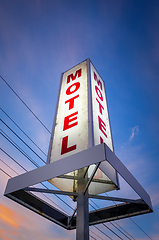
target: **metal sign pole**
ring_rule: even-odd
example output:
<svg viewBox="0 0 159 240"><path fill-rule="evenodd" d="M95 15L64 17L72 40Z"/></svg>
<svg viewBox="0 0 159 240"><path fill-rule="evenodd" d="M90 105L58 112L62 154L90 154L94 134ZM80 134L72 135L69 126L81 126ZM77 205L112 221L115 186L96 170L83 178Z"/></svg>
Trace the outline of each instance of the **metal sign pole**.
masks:
<svg viewBox="0 0 159 240"><path fill-rule="evenodd" d="M84 195L84 189L86 185L87 181L87 175L84 177L83 177L86 170L84 168L79 170L78 171L78 189L77 206L77 212L76 229L76 240L89 240L89 217L88 200L88 190Z"/></svg>

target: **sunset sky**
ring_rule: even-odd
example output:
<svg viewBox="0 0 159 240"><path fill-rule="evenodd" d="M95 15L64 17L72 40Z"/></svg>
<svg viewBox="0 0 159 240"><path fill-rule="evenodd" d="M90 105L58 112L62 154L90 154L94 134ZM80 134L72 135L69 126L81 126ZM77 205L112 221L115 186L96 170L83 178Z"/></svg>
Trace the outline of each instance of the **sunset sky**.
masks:
<svg viewBox="0 0 159 240"><path fill-rule="evenodd" d="M115 153L150 195L154 209L153 213L116 221L130 239L143 240L148 239L159 240L159 177L158 173L159 167L159 102L159 1L151 0L79 0L49 0L45 1L39 0L29 0L25 1L15 0L0 0L0 76L0 116L1 120L0 125L3 134L0 138L0 147L4 150L0 152L0 240L21 240L36 239L41 240L62 239L71 240L75 239L75 231L68 231L23 207L3 196L9 175L13 177L26 171L20 165L28 171L36 167L3 137L5 133L22 148L39 166L44 166L43 162L20 141L9 129L4 122L46 161L46 156L24 134L13 122L14 121L47 155L50 138L50 134L31 113L15 94L15 92L51 132L58 92L61 73L67 70L88 58L91 60L105 82ZM105 233L113 239L120 239L107 228L101 224L96 226L102 231L90 226L90 234L96 239L109 239L101 231ZM62 198L71 208L55 196L48 196L55 205L71 214L76 205L69 197ZM121 190L110 193L109 195L131 198L137 195L128 187L124 180L120 178L120 184ZM128 239L119 231L109 223L106 224L123 239ZM94 200L98 206L103 207L108 203ZM19 166L12 158L20 164Z"/></svg>

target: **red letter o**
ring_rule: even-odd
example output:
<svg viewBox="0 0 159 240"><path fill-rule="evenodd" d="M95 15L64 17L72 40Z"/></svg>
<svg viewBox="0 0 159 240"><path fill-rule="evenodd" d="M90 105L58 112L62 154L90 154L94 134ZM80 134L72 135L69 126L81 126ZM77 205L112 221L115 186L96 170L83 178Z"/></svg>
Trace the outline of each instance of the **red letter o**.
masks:
<svg viewBox="0 0 159 240"><path fill-rule="evenodd" d="M95 89L97 94L101 101L103 101L103 97L101 92L99 88L96 86L95 85Z"/></svg>
<svg viewBox="0 0 159 240"><path fill-rule="evenodd" d="M79 89L80 85L80 84L81 83L77 82L68 87L67 91L66 89L66 94L69 95L75 92ZM73 86L73 90L72 88Z"/></svg>

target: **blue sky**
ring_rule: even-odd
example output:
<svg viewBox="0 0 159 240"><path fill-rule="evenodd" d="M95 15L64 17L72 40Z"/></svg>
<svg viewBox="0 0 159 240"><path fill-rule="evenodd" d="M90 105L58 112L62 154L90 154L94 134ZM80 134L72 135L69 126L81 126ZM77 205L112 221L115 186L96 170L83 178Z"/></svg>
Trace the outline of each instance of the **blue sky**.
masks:
<svg viewBox="0 0 159 240"><path fill-rule="evenodd" d="M56 103L61 73L81 62L87 58L91 60L105 82L115 150L116 154L137 179L150 195L154 209L153 213L132 218L153 240L159 239L159 191L159 179L158 175L159 163L159 152L158 148L159 138L159 55L159 1L137 0L122 1L86 0L75 1L69 0L48 1L36 0L32 1L0 0L0 74L47 127L51 131ZM0 238L4 240L9 239L75 239L75 231L69 232L27 210L2 196L8 179L7 175L0 171L0 204L2 210L0 214ZM0 79L0 106L38 145L47 154L50 135L15 95L5 83ZM0 140L2 148L29 171L35 167L1 136ZM117 221L122 227L136 239L150 239L129 219ZM24 136L1 110L0 117L46 160L45 156ZM42 167L43 163L24 147L1 121L1 129L16 141ZM1 151L0 158L11 167L20 174L25 171ZM121 178L121 192L127 197L134 196ZM7 167L1 160L0 167L12 176L17 174ZM115 239L119 239L107 229L101 225L97 226ZM70 211L58 198L52 198L56 203ZM104 235L95 228L90 229L104 239ZM74 208L74 203L67 199L68 203ZM106 203L97 202L101 206Z"/></svg>

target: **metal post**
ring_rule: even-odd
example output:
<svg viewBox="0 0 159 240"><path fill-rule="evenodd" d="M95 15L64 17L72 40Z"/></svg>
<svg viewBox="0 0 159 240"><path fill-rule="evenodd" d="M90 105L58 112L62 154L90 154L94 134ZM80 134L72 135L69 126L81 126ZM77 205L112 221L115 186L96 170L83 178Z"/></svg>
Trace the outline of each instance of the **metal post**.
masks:
<svg viewBox="0 0 159 240"><path fill-rule="evenodd" d="M88 192L87 190L85 194L83 193L87 182L87 175L84 177L83 178L85 170L84 168L79 170L78 169L78 174L79 178L78 183L78 189L77 206L77 212L76 229L76 240L89 240L89 217L88 200Z"/></svg>

